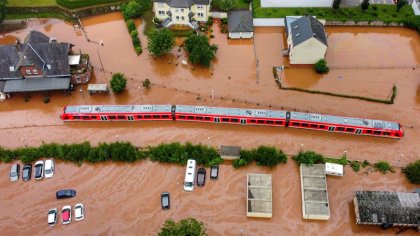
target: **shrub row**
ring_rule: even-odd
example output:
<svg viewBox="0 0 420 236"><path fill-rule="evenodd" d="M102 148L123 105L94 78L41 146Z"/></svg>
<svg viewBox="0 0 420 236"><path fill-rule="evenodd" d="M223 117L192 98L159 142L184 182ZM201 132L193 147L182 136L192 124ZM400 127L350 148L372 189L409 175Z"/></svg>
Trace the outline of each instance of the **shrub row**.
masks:
<svg viewBox="0 0 420 236"><path fill-rule="evenodd" d="M233 165L236 169L247 165L254 161L258 164L256 165L273 167L281 163L287 163L287 156L283 151L271 146L261 146L256 149L246 150L241 150L240 154L240 158L233 161Z"/></svg>
<svg viewBox="0 0 420 236"><path fill-rule="evenodd" d="M321 164L328 162L331 163L340 164L344 166L350 165L355 172L359 171L361 166L364 168L369 166L373 167L377 171L379 171L384 174L389 171L394 172L391 165L386 161L379 161L372 166L366 159L362 164L358 161L354 161L348 160L346 155L344 155L339 158L327 158L320 154L313 151L301 151L291 158L299 164L304 164L308 165Z"/></svg>
<svg viewBox="0 0 420 236"><path fill-rule="evenodd" d="M388 104L393 104L397 94L397 88L395 84L393 85L392 89L392 93L389 99L379 99L368 97L352 95L342 94L324 91L306 89L294 87L284 87L281 82L277 73L277 71L276 67L273 67L273 74L275 81L280 89L285 90L289 90L303 92L314 94L318 94L347 98L356 99L368 101L381 103Z"/></svg>
<svg viewBox="0 0 420 236"><path fill-rule="evenodd" d="M132 39L132 44L133 42L134 49L137 54L138 55L142 53L142 49L140 40L138 36L138 32L136 28L135 22L133 19L130 19L126 20L126 25L129 33Z"/></svg>
<svg viewBox="0 0 420 236"><path fill-rule="evenodd" d="M87 142L77 144L58 144L54 143L48 144L43 144L38 147L28 147L11 150L5 149L0 147L0 159L4 162L8 162L17 159L24 163L33 162L42 157L52 157L60 160L72 162L80 164L85 161L93 163L106 161L125 162L132 162L149 157L152 161L156 161L170 163L186 164L188 159L195 159L197 163L207 166L219 164L223 162L220 156L214 148L205 146L200 144L194 145L190 143L182 144L178 143L162 144L155 147L149 147L143 150L138 149L128 142L100 143L97 147L93 147Z"/></svg>
<svg viewBox="0 0 420 236"><path fill-rule="evenodd" d="M119 2L125 2L122 0L56 0L57 4L58 4L69 9L74 9L91 6L96 5Z"/></svg>
<svg viewBox="0 0 420 236"><path fill-rule="evenodd" d="M416 160L418 161L409 164L409 165L402 169L403 172L411 183L416 184L420 184L420 160Z"/></svg>

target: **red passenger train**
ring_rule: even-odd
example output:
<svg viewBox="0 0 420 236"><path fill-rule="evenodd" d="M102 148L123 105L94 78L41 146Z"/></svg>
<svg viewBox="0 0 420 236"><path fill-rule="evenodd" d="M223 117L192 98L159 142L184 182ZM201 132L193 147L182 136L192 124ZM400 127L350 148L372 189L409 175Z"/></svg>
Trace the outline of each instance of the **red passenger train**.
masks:
<svg viewBox="0 0 420 236"><path fill-rule="evenodd" d="M277 126L345 133L360 135L364 135L393 138L399 138L403 137L404 133L400 124L396 122L335 116L311 113L307 113L279 110L270 110L197 106L177 105L84 105L80 106L65 106L60 118L64 121L120 121L159 120L188 121L215 123L222 123L250 125Z"/></svg>

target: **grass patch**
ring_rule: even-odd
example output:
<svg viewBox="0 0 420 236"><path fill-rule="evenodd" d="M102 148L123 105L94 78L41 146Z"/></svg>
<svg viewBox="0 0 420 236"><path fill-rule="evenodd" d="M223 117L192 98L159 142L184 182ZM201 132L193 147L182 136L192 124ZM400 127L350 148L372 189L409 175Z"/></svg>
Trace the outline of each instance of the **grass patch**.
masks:
<svg viewBox="0 0 420 236"><path fill-rule="evenodd" d="M244 0L236 0L235 4L234 9L249 9L249 3L248 3Z"/></svg>
<svg viewBox="0 0 420 236"><path fill-rule="evenodd" d="M375 9L372 7L363 12L359 6L349 7L345 7L338 9L319 7L321 8L264 8L260 7L260 0L253 0L254 18L283 18L292 15L301 15L308 14L320 17L321 18L332 21L346 21L350 20L357 21L370 21L379 20L390 23L391 22L406 23L407 18L414 15L413 11L410 5L405 5L398 13L395 5L383 4L375 4Z"/></svg>
<svg viewBox="0 0 420 236"><path fill-rule="evenodd" d="M55 12L36 13L32 12L28 12L28 13L7 13L5 19L13 20L18 19L38 18L52 18L61 19L70 22L74 21L75 20L70 17L66 16L66 15Z"/></svg>
<svg viewBox="0 0 420 236"><path fill-rule="evenodd" d="M155 29L155 25L153 21L154 15L153 11L151 10L147 10L149 11L144 12L141 17L142 20L145 25L143 33L147 36Z"/></svg>
<svg viewBox="0 0 420 236"><path fill-rule="evenodd" d="M125 2L127 1L117 0L56 0L58 5L65 7L69 9L75 9L85 7L110 3L118 3ZM40 1L42 0L38 0Z"/></svg>
<svg viewBox="0 0 420 236"><path fill-rule="evenodd" d="M8 0L7 8L8 7L27 7L44 6L50 6L57 5L57 4L56 0Z"/></svg>

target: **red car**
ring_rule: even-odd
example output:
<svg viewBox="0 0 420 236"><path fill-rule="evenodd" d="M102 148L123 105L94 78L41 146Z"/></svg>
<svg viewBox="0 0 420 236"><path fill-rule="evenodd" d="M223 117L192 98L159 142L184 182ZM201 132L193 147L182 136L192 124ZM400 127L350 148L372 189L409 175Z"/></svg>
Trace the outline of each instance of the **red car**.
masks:
<svg viewBox="0 0 420 236"><path fill-rule="evenodd" d="M62 211L62 223L65 224L70 224L71 222L71 206L69 205L65 205L67 206L63 206Z"/></svg>

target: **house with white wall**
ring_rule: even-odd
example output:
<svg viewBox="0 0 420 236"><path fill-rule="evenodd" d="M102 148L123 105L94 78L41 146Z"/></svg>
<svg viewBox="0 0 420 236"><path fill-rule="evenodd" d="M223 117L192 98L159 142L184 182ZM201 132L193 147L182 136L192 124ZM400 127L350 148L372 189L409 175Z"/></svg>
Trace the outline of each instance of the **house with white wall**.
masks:
<svg viewBox="0 0 420 236"><path fill-rule="evenodd" d="M204 22L208 20L210 13L210 6L211 0L153 0L153 10L156 18L162 21L162 25L167 28L178 25L187 26L196 29L198 26L197 22Z"/></svg>
<svg viewBox="0 0 420 236"><path fill-rule="evenodd" d="M324 26L322 23L312 16L304 16L300 17L286 17L285 22L287 37L288 53L290 61L290 64L315 64L319 59L324 59L328 45L327 41L327 37Z"/></svg>
<svg viewBox="0 0 420 236"><path fill-rule="evenodd" d="M334 0L261 0L261 7L332 7L333 1Z"/></svg>
<svg viewBox="0 0 420 236"><path fill-rule="evenodd" d="M413 0L412 5L413 10L415 15L420 15L420 1L418 0Z"/></svg>

